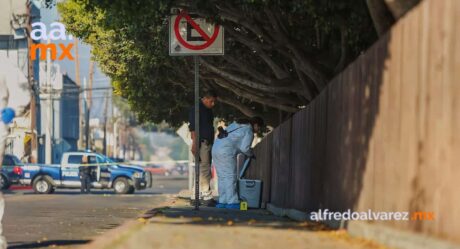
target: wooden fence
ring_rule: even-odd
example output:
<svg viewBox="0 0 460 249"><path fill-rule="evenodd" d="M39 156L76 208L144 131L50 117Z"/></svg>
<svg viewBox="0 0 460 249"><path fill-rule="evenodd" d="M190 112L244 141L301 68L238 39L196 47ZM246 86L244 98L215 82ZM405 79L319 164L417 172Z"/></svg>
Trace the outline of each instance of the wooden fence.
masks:
<svg viewBox="0 0 460 249"><path fill-rule="evenodd" d="M374 223L460 243L460 189L457 184L460 180L460 0L426 0L401 19L386 36L382 38L332 81L328 86L311 104L278 127L254 148L257 156L248 173L249 177L262 179L264 183L263 202L286 208L292 208L307 212L325 208L335 211L345 211L349 209L356 211L418 211L435 212L435 221L378 221Z"/></svg>

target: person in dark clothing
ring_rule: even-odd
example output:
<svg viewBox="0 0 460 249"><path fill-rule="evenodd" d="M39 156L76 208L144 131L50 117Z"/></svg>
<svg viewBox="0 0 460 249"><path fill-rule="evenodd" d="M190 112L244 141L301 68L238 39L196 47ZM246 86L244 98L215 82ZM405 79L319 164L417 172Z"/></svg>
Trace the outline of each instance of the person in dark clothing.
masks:
<svg viewBox="0 0 460 249"><path fill-rule="evenodd" d="M215 92L211 91L206 91L203 96L199 104L199 113L200 135L199 161L200 163L200 202L204 205L211 206L215 204L214 200L212 198L212 194L210 186L211 176L211 150L214 139L214 135L215 133L213 124L214 120L214 117L212 109L217 101L217 96ZM191 150L194 156L197 149L195 141L196 138L195 133L195 110L194 106L190 109L189 116L189 129L191 133L192 142L192 146ZM192 205L195 201L195 197L192 192Z"/></svg>
<svg viewBox="0 0 460 249"><path fill-rule="evenodd" d="M90 193L91 183L91 167L90 167L84 164L88 164L88 158L85 154L82 158L81 163L82 164L79 168L79 175L81 183L81 193Z"/></svg>

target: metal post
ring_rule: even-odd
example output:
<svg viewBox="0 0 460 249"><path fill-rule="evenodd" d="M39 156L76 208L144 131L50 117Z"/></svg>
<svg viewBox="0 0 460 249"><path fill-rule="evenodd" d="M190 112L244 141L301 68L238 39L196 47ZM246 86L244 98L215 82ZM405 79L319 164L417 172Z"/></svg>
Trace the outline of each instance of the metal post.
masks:
<svg viewBox="0 0 460 249"><path fill-rule="evenodd" d="M31 87L32 91L31 99L30 104L30 121L31 143L31 150L29 156L29 162L33 163L37 163L37 155L38 157L37 150L37 122L36 118L37 114L37 98L39 101L39 96L36 91L34 79L34 64L32 59L30 56L31 51L29 48L27 59L28 57L28 78L29 86ZM27 24L26 28L27 32L27 39L28 47L30 48L33 43L31 36L32 26L32 20L31 11L32 5L31 1L26 1L27 11Z"/></svg>
<svg viewBox="0 0 460 249"><path fill-rule="evenodd" d="M108 95L109 94L105 93L105 100L104 117L104 121L103 134L104 138L103 143L103 154L107 156L108 156L107 149L107 122L108 116L107 118L108 104Z"/></svg>
<svg viewBox="0 0 460 249"><path fill-rule="evenodd" d="M88 105L88 97L86 88L87 86L86 78L84 78L83 81L83 89L85 89L84 91L83 106L84 115L85 123L85 149L88 150L90 149L89 136L89 113L90 109Z"/></svg>
<svg viewBox="0 0 460 249"><path fill-rule="evenodd" d="M194 56L195 79L195 109L194 107L195 115L195 142L196 144L195 149L196 147L195 156L195 210L199 210L199 187L200 169L199 165L200 161L199 155L201 142L200 137L199 111L199 100L200 102L199 93L199 71L198 56Z"/></svg>
<svg viewBox="0 0 460 249"><path fill-rule="evenodd" d="M47 83L46 81L47 101L47 118L46 122L45 151L45 163L47 164L51 164L52 162L52 130L54 129L53 125L52 114L52 97L51 68L51 60L50 49L46 49L46 77ZM49 39L48 41L48 45L50 43Z"/></svg>
<svg viewBox="0 0 460 249"><path fill-rule="evenodd" d="M83 150L84 146L84 127L83 125L85 121L86 123L85 108L84 100L83 98L79 98L79 133L78 148ZM74 38L75 58L75 81L78 87L82 90L87 86L82 86L80 76L80 70L79 55L78 44L78 40L75 36Z"/></svg>
<svg viewBox="0 0 460 249"><path fill-rule="evenodd" d="M91 146L90 139L90 123L89 125L90 119L90 106L89 108L88 103L85 99L86 116L85 114L85 130L86 146L86 150L90 150Z"/></svg>

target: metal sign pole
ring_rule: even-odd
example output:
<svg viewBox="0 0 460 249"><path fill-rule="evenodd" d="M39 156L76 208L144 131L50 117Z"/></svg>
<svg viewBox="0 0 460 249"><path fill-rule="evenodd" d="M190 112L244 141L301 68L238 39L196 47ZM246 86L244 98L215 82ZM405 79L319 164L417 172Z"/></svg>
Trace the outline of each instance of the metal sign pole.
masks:
<svg viewBox="0 0 460 249"><path fill-rule="evenodd" d="M199 210L199 206L200 202L199 199L200 165L199 167L200 161L200 157L199 159L200 151L200 147L201 143L200 136L199 111L199 106L200 108L199 101L200 101L199 94L199 71L198 56L194 56L195 86L195 109L194 107L195 115L195 149L196 147L195 156L195 210Z"/></svg>

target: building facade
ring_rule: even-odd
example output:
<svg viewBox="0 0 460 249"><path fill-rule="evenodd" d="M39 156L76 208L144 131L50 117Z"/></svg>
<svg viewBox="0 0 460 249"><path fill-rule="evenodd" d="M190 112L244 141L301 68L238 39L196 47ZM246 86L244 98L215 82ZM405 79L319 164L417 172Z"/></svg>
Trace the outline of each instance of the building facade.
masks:
<svg viewBox="0 0 460 249"><path fill-rule="evenodd" d="M39 150L39 163L59 163L64 152L78 150L79 128L79 106L80 88L68 75L61 73L59 64L51 62L42 61L40 64L40 109ZM47 136L50 136L50 145L47 146ZM46 154L49 149L49 155Z"/></svg>
<svg viewBox="0 0 460 249"><path fill-rule="evenodd" d="M31 87L35 82L38 75L38 70L34 67L32 72L33 76L29 77L29 64L35 64L37 63L29 61L29 54L27 34L26 30L29 23L29 15L32 21L38 21L40 16L39 8L32 3L28 9L26 0L0 0L0 57L2 61L6 61L18 67L26 77L30 79ZM16 118L10 126L10 133L7 138L6 143L6 153L13 154L26 161L30 161L32 157L36 157L36 151L32 146L32 140L35 136L36 132L35 127L32 127L32 114L29 109L23 116Z"/></svg>

